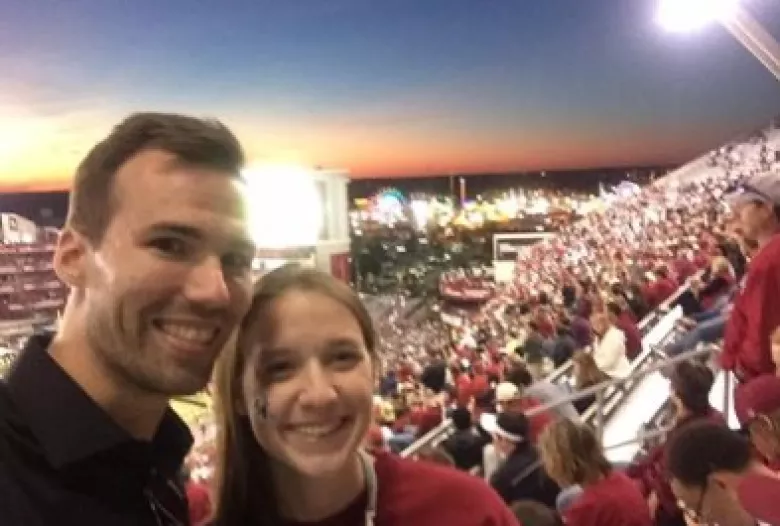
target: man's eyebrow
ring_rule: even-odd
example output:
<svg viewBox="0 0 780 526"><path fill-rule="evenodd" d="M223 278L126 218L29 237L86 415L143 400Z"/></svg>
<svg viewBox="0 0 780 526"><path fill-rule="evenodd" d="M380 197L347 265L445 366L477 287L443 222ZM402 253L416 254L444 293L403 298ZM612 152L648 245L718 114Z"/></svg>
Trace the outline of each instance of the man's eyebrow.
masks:
<svg viewBox="0 0 780 526"><path fill-rule="evenodd" d="M201 239L205 237L203 233L200 229L189 225L173 222L162 222L154 224L147 228L147 231L153 233L162 233L173 234L181 237L185 237L193 239Z"/></svg>
<svg viewBox="0 0 780 526"><path fill-rule="evenodd" d="M170 234L195 240L203 240L206 236L202 230L194 226L173 222L161 222L148 227L147 232L158 234ZM248 237L238 234L231 236L229 243L230 246L241 251L255 252L255 243Z"/></svg>

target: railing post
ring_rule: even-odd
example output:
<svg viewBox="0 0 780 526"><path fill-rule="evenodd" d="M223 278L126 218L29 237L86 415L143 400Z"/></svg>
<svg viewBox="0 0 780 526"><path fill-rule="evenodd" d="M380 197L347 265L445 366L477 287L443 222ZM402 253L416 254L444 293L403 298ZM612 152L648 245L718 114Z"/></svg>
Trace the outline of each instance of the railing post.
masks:
<svg viewBox="0 0 780 526"><path fill-rule="evenodd" d="M732 377L731 372L727 370L723 370L724 374L724 389L723 393L724 397L723 406L723 415L727 422L729 421L730 407L730 399L731 383Z"/></svg>
<svg viewBox="0 0 780 526"><path fill-rule="evenodd" d="M605 389L599 389L596 394L596 434L600 443L603 439L604 421L604 393Z"/></svg>

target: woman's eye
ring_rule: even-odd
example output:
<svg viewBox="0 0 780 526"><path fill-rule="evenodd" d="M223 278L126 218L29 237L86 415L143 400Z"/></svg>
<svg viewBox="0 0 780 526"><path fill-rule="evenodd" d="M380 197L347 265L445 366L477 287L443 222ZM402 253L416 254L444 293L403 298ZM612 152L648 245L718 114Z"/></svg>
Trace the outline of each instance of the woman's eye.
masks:
<svg viewBox="0 0 780 526"><path fill-rule="evenodd" d="M288 377L292 372L294 368L292 363L288 362L277 362L268 364L264 369L265 375L274 380L282 379Z"/></svg>
<svg viewBox="0 0 780 526"><path fill-rule="evenodd" d="M362 357L359 353L349 350L351 351L343 351L337 352L334 356L334 363L339 367L344 368L348 368L353 366L361 361Z"/></svg>

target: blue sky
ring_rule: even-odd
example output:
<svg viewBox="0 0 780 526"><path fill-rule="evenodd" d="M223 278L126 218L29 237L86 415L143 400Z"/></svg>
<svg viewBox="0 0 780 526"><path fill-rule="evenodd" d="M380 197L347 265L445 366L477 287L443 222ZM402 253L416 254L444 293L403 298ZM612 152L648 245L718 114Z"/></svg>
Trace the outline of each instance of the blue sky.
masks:
<svg viewBox="0 0 780 526"><path fill-rule="evenodd" d="M7 0L0 4L0 69L5 77L0 85L0 188L66 188L75 166L91 145L130 111L155 109L216 116L235 129L253 160L291 161L347 169L356 177L369 177L679 163L740 133L762 125L780 112L780 84L721 27L714 26L692 35L667 34L653 22L655 0L134 0ZM780 3L773 0L746 0L745 5L775 35L780 36Z"/></svg>

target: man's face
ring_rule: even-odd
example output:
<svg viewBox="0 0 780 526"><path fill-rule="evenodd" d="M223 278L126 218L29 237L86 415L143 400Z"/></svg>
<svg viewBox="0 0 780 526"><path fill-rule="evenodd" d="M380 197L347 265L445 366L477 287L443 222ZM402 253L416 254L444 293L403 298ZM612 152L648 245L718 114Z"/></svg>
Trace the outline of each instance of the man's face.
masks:
<svg viewBox="0 0 780 526"><path fill-rule="evenodd" d="M735 227L739 228L745 238L755 240L766 228L767 222L772 220L773 213L772 208L758 201L744 201L733 205L732 210Z"/></svg>
<svg viewBox="0 0 780 526"><path fill-rule="evenodd" d="M670 486L686 519L702 526L721 524L732 524L735 517L739 516L742 510L734 492L727 486L723 482L710 478L704 487L688 486L682 483L677 478L672 478Z"/></svg>
<svg viewBox="0 0 780 526"><path fill-rule="evenodd" d="M180 165L169 153L151 150L138 153L118 170L113 191L115 201L114 212L100 245L85 248L83 293L89 347L115 376L143 391L169 396L193 393L206 386L215 360L248 308L251 300L251 267L254 249L249 237L245 203L240 183L223 172Z"/></svg>

